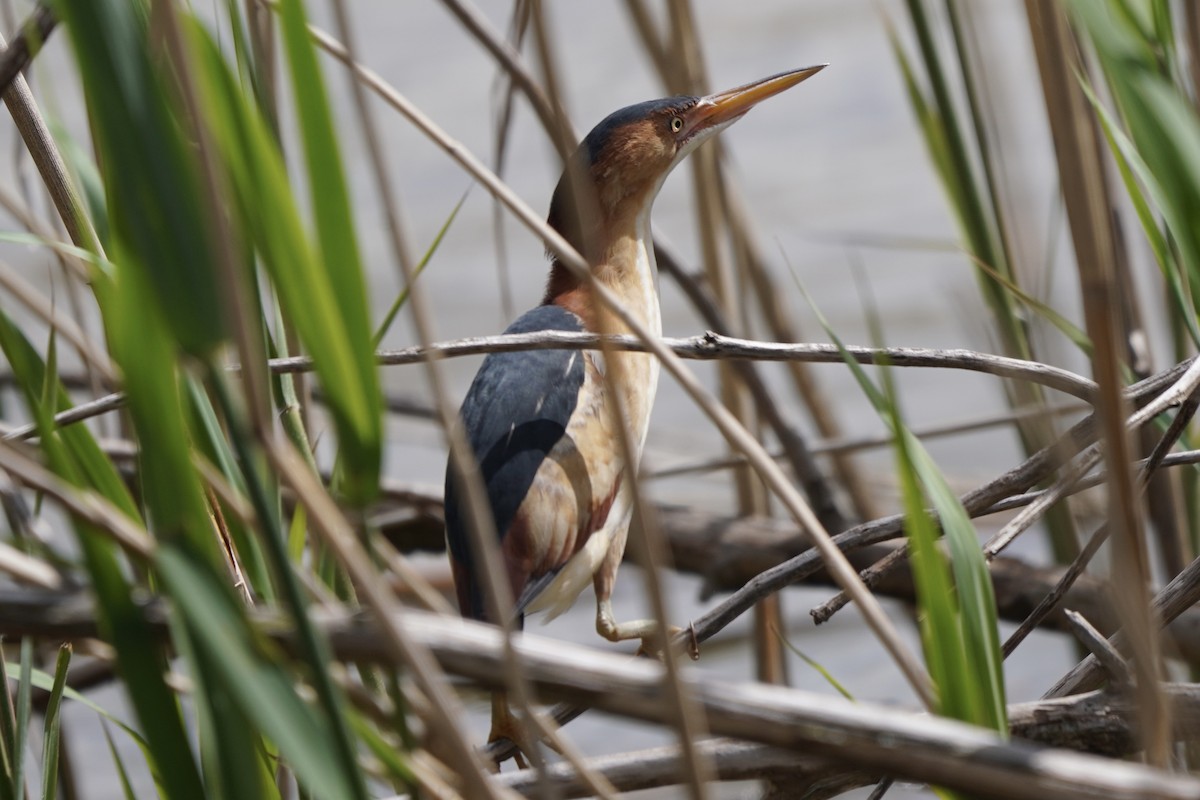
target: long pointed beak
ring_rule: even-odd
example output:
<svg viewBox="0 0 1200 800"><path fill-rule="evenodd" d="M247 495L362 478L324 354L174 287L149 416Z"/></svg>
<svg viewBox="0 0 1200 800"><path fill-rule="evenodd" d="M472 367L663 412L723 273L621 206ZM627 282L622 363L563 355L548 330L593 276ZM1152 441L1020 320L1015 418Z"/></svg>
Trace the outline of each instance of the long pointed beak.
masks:
<svg viewBox="0 0 1200 800"><path fill-rule="evenodd" d="M744 114L760 101L780 93L800 83L825 68L828 64L820 64L775 75L733 89L703 97L693 110L692 129L698 131L735 120Z"/></svg>

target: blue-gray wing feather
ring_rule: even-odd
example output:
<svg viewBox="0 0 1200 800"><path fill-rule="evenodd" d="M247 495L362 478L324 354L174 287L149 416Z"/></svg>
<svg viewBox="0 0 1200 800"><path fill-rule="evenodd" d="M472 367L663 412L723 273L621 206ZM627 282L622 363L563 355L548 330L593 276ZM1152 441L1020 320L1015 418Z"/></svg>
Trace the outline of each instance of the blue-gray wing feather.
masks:
<svg viewBox="0 0 1200 800"><path fill-rule="evenodd" d="M467 439L479 466L497 533L503 540L545 457L564 435L585 379L584 357L578 350L536 350L488 355L471 385L460 413ZM445 488L445 517L449 552L467 578L468 586L458 586L462 613L481 620L486 616L473 556L462 494L451 463L447 469ZM509 326L505 333L525 333L548 330L582 331L580 317L558 306L546 305L529 311Z"/></svg>

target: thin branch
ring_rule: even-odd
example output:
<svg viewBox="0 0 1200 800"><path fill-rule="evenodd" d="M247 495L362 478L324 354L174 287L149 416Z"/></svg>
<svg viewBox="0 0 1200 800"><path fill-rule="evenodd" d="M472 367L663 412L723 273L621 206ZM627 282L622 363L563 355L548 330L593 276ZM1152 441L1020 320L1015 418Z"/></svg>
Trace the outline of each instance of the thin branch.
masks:
<svg viewBox="0 0 1200 800"><path fill-rule="evenodd" d="M6 543L0 542L0 571L17 581L44 589L60 589L63 585L63 577L49 565Z"/></svg>
<svg viewBox="0 0 1200 800"><path fill-rule="evenodd" d="M1089 403L1095 395L1095 383L1070 371L1040 363L960 349L939 350L926 348L887 347L881 348L851 346L846 349L852 358L863 364L888 364L894 367L924 367L960 369L1027 381L1061 391ZM446 357L537 349L598 349L605 346L618 350L647 352L652 349L634 336L602 337L596 334L546 331L533 334L514 334L469 338L431 345L428 350L416 347L378 353L382 365L412 364L435 355ZM700 360L740 359L759 361L795 361L817 363L842 363L842 354L834 344L760 342L708 332L702 335L685 338L662 338L661 343L681 358ZM273 363L273 368L282 371L299 371L312 369L307 359L289 359Z"/></svg>
<svg viewBox="0 0 1200 800"><path fill-rule="evenodd" d="M1168 624L1200 600L1200 558L1196 558L1166 585L1154 598L1150 614L1159 626ZM1096 688L1104 678L1104 672L1095 656L1088 656L1065 675L1045 694L1045 698L1061 697ZM1124 634L1120 632L1110 638L1118 649L1127 645Z"/></svg>
<svg viewBox="0 0 1200 800"><path fill-rule="evenodd" d="M1006 659L1028 635L1035 628L1055 609L1081 576L1089 563L1106 539L1108 534L1107 525L1101 525L1092 535L1057 582L1051 591L1047 592L1037 605L1006 640L1002 649L1003 655Z"/></svg>
<svg viewBox="0 0 1200 800"><path fill-rule="evenodd" d="M991 559L1007 547L1021 534L1040 521L1051 508L1073 492L1076 486L1101 460L1099 445L1092 445L1065 467L1063 472L1051 486L1039 493L1038 497L1005 525L985 543L982 549L985 557Z"/></svg>
<svg viewBox="0 0 1200 800"><path fill-rule="evenodd" d="M1050 387L1087 401L1095 390L1092 382L1071 372L1042 364L966 350L942 350L898 347L878 348L852 346L846 349L854 359L864 364L890 363L893 367L920 367L958 369L987 373L999 377L1023 379ZM466 338L396 350L377 351L376 358L381 367L421 363L434 358L448 358L539 349L601 349L606 347L624 351L645 352L650 348L633 336L545 331L532 334L508 334ZM710 332L689 338L663 338L661 343L682 358L698 360L738 359L770 361L802 361L816 363L841 363L842 357L836 346L827 344L792 344L761 342L732 338ZM125 396L117 392L61 412L54 419L59 426L80 421L122 407ZM315 369L310 357L269 359L268 368L274 374L310 372ZM1187 361L1160 373L1146 381L1171 379L1193 362ZM37 433L32 425L11 430L4 439L25 439Z"/></svg>
<svg viewBox="0 0 1200 800"><path fill-rule="evenodd" d="M1131 673L1122 656L1110 642L1081 614L1067 608L1064 613L1076 637L1101 664L1113 684L1127 689L1132 687L1133 681Z"/></svg>
<svg viewBox="0 0 1200 800"><path fill-rule="evenodd" d="M696 743L697 754L709 765L718 780L726 781L787 779L791 789L799 782L803 789L793 792L792 797L815 798L829 795L814 793L817 785L824 789L834 787L840 793L864 784L872 778L870 773L850 771L831 759L796 752L780 748L728 739L708 739ZM681 753L676 745L591 758L588 762L590 767L604 776L623 792L678 785L682 774ZM589 790L568 765L557 763L548 770L548 776L560 797L589 797ZM512 772L500 775L500 781L526 795L534 788L533 779L525 772Z"/></svg>
<svg viewBox="0 0 1200 800"><path fill-rule="evenodd" d="M1011 654L1020 643L1058 604L1085 569L1108 536L1108 524L1103 524L1093 534L1051 592L1047 593L1038 605L1004 643L1003 652L1005 657ZM1139 483L1142 488L1149 486L1152 477L1169 457L1170 450L1182 435L1200 405L1200 398L1194 392L1184 402L1140 470Z"/></svg>
<svg viewBox="0 0 1200 800"><path fill-rule="evenodd" d="M71 344L90 369L95 369L104 383L111 384L116 381L116 372L107 353L68 315L60 312L44 294L7 263L0 261L0 285L15 299Z"/></svg>

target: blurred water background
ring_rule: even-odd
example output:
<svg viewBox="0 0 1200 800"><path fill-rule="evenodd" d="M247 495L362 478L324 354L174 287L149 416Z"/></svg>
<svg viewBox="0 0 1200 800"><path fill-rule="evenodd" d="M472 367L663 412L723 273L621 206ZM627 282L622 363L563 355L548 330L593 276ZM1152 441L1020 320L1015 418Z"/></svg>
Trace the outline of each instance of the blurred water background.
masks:
<svg viewBox="0 0 1200 800"><path fill-rule="evenodd" d="M765 103L723 135L730 163L787 307L808 341L825 340L792 276L804 283L845 342L868 345L863 286L876 303L887 344L993 350L968 260L955 245L957 232L923 148L887 38L886 18L900 19L897 0L773 0L736 3L695 0L693 6L714 91L813 62L831 66L801 87ZM425 249L465 192L467 200L420 283L437 310L437 339L498 333L512 317L540 300L546 267L541 244L511 220L502 221L503 259L498 252L492 202L446 156L391 110L377 103L380 127L415 249ZM1065 248L1052 157L1021 4L1008 0L976 0L970 4L986 59L983 73L996 115L1017 249L1030 287L1070 314L1076 306L1072 273L1054 270L1054 253ZM491 60L435 0L359 0L350 4L363 61L489 164L495 141L500 82ZM568 113L581 133L617 107L665 94L636 39L623 3L548 3ZM904 681L851 607L817 631L806 611L832 594L825 589L791 589L783 594L790 642L826 666L859 700L916 707ZM999 382L992 378L958 371L902 370L897 376L907 419L913 428L1006 410ZM669 378L663 378L651 426L645 465L653 470L724 453L723 441ZM342 138L377 315L383 316L400 287L357 129L349 121ZM536 210L546 209L560 170L550 143L526 105L518 99L503 178ZM1002 429L932 442L929 447L957 489L966 490L1018 462L1021 453L1012 432ZM386 474L419 484L440 484L445 458L440 432L431 423L393 420ZM1071 662L1071 648L1058 636L1037 634L1008 662L1009 702L1035 699ZM57 36L32 72L34 90L46 112L79 137L87 130L81 100L69 77L64 36ZM668 181L655 207L654 224L690 263L699 263L689 172L683 167ZM591 713L571 725L568 732L586 753L621 752L672 740L670 735ZM736 505L728 475L718 472L649 483L651 498L731 515ZM816 375L848 434L883 431L872 410L843 366L818 366ZM708 644L695 668L739 679L754 677L747 619ZM64 728L100 773L112 770L93 712L72 705ZM687 337L705 329L673 283L662 281L664 334ZM536 633L607 647L594 633L590 594L573 611ZM35 181L11 125L0 126L0 181ZM682 624L703 612L697 578L671 575L668 582L672 615ZM892 507L891 455L881 450L856 461L883 508ZM618 584L617 618L645 616L641 575L627 565ZM388 392L417 399L429 396L422 369L402 366L383 371ZM51 271L45 253L5 246L0 255L42 282ZM833 692L818 674L794 657L789 664L792 684L815 692ZM445 363L456 397L463 395L479 360L459 359ZM344 71L327 60L327 77L347 120L354 120ZM507 28L510 2L478 0L496 29ZM101 780L81 788L87 798L119 797L115 781ZM411 328L402 318L384 346L413 344ZM1079 368L1048 336L1042 358ZM486 702L482 695L471 702L480 736L486 731ZM782 398L792 397L781 370L763 369ZM102 689L94 699L121 714L118 693ZM754 797L752 786L732 786L720 796ZM325 2L308 3L317 22L329 20ZM715 386L712 365L691 362L692 368ZM1040 559L1040 544L1031 540L1019 553ZM801 410L789 406L789 417L808 428ZM906 620L905 607L891 604L895 619Z"/></svg>

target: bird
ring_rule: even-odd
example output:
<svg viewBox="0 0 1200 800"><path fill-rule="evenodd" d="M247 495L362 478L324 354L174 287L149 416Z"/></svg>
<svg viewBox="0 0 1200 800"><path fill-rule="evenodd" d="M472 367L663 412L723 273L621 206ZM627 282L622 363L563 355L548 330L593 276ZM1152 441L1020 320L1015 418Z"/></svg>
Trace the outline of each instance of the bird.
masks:
<svg viewBox="0 0 1200 800"><path fill-rule="evenodd" d="M513 624L520 629L526 614L544 612L548 622L568 609L590 582L595 587L597 633L613 642L640 638L644 645L657 631L653 620L616 622L611 601L633 511L632 488L657 387L659 362L645 353L571 350L531 350L487 355L469 388L459 414L463 434L478 468L515 605ZM822 64L778 74L708 96L676 96L634 104L610 114L592 129L569 159L553 195L547 222L584 256L596 281L608 288L651 333L662 335L658 279L650 226L651 207L669 172L700 145L742 117L757 103L796 85L825 68ZM589 286L553 255L542 302L512 323L504 333L552 331L627 333L627 326L596 302ZM469 525L462 469L451 452L447 467L444 498L447 545L460 612L465 617L492 623ZM491 740L522 741L502 692L493 695ZM629 436L629 459L620 437L615 402Z"/></svg>

